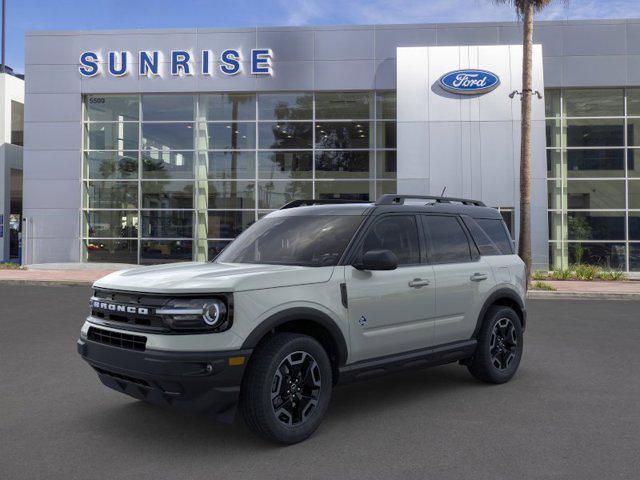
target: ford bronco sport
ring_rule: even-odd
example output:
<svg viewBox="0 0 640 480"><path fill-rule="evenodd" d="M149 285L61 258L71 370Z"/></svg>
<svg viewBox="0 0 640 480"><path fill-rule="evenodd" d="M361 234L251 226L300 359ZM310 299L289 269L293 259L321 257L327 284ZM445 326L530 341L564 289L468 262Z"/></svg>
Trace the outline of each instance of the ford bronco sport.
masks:
<svg viewBox="0 0 640 480"><path fill-rule="evenodd" d="M153 404L182 406L216 413L224 420L232 420L237 405L249 428L268 439L285 444L302 441L314 432L326 414L333 385L403 368L415 368L459 362L482 382L506 383L515 373L522 357L525 322L525 270L499 212L477 201L439 197L384 195L376 203L356 203L322 200L294 201L258 221L224 249L212 263L185 263L137 268L113 273L95 282L89 316L82 327L78 350L106 386Z"/></svg>

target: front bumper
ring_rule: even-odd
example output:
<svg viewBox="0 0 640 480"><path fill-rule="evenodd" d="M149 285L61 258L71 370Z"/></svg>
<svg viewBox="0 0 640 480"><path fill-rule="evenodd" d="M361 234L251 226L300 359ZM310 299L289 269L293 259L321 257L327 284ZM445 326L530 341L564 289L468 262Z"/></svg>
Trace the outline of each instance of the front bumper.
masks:
<svg viewBox="0 0 640 480"><path fill-rule="evenodd" d="M226 412L233 412L239 396L243 373L251 354L251 350L238 350L222 352L178 352L149 350L143 351L131 350L102 344L81 337L77 343L78 354L94 368L103 384L113 389L144 401L161 406L175 406L197 411L207 411L221 415L222 420ZM239 356L244 358L242 364L237 366ZM232 356L236 365L229 365Z"/></svg>

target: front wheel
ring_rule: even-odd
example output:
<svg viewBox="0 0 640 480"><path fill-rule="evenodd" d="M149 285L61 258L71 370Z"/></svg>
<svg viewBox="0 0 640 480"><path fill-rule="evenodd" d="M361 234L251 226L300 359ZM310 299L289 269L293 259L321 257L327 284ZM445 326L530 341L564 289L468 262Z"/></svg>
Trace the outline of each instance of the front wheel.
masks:
<svg viewBox="0 0 640 480"><path fill-rule="evenodd" d="M523 352L523 333L520 319L514 310L505 306L493 306L487 311L478 336L478 344L473 357L468 365L469 372L476 378L485 382L498 384L508 382L517 371Z"/></svg>
<svg viewBox="0 0 640 480"><path fill-rule="evenodd" d="M290 333L280 333L272 336L259 345L253 354L243 381L240 402L240 410L248 427L257 434L269 440L284 444L292 444L305 440L317 429L325 414L330 401L332 386L332 371L330 361L326 352L316 340L308 336Z"/></svg>

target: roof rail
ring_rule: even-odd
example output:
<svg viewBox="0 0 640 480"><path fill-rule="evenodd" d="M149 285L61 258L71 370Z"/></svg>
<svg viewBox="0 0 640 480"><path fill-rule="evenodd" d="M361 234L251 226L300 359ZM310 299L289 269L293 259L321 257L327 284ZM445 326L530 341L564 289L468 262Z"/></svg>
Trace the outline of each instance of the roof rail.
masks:
<svg viewBox="0 0 640 480"><path fill-rule="evenodd" d="M294 208L303 206L324 205L336 204L365 203L372 203L368 202L359 200L333 199L297 199L299 200L294 200L282 206L279 210Z"/></svg>
<svg viewBox="0 0 640 480"><path fill-rule="evenodd" d="M400 205L404 204L406 199L431 200L435 203L460 203L466 205L482 207L486 206L482 201L467 199L450 197L434 196L410 195L384 194L376 202L377 205L394 205L398 204Z"/></svg>

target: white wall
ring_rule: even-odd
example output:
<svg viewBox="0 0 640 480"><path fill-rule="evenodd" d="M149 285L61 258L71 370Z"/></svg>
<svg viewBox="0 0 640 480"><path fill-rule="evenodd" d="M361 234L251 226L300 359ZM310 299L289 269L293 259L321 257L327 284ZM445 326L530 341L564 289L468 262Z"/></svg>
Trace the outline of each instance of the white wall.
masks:
<svg viewBox="0 0 640 480"><path fill-rule="evenodd" d="M489 206L514 208L516 213L516 229L518 224L521 102L519 95L509 99L510 92L522 89L521 79L522 47L517 45L486 46L402 47L397 50L398 193L439 195L446 186L446 196L462 197L482 200ZM546 268L548 261L548 239L544 101L534 97L532 101L532 229L534 233L532 243L534 268ZM467 96L448 93L439 87L438 80L444 73L465 68L485 69L499 76L501 83L499 87L485 95ZM544 93L541 46L535 44L533 59L533 89Z"/></svg>

